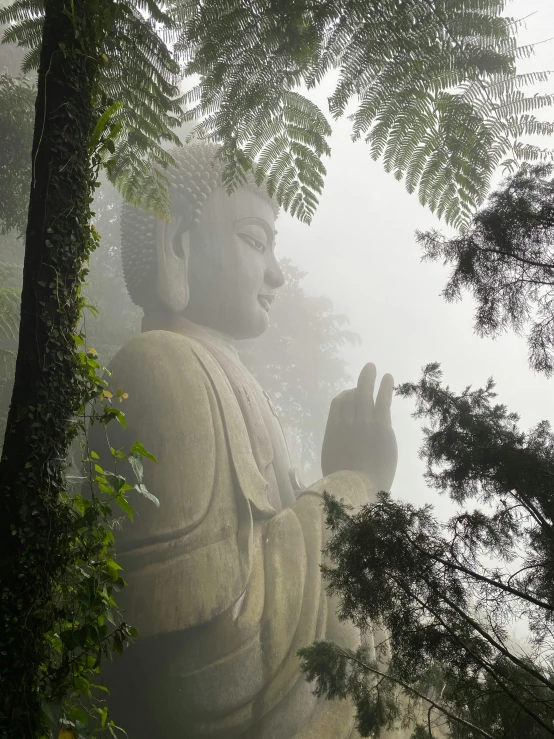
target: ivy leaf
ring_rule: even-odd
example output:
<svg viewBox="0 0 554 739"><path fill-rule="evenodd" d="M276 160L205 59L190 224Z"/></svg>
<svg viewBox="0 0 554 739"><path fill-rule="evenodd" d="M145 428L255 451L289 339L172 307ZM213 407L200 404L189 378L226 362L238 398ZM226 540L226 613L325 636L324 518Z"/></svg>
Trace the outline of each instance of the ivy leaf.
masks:
<svg viewBox="0 0 554 739"><path fill-rule="evenodd" d="M138 453L132 451L128 458L128 460L132 468L138 482L141 483L143 478L143 466L141 458Z"/></svg>
<svg viewBox="0 0 554 739"><path fill-rule="evenodd" d="M109 472L105 472L105 478L108 485L113 491L116 494L122 493L133 488L128 484L126 480L123 476L114 474L115 473Z"/></svg>
<svg viewBox="0 0 554 739"><path fill-rule="evenodd" d="M150 500L158 507L160 506L159 499L148 491L147 488L142 484L140 483L133 488L142 495Z"/></svg>
<svg viewBox="0 0 554 739"><path fill-rule="evenodd" d="M108 710L107 706L104 706L101 712L101 723L100 725L103 730L106 727L106 723L108 715Z"/></svg>
<svg viewBox="0 0 554 739"><path fill-rule="evenodd" d="M123 429L127 428L126 427L126 423L125 414L121 411L116 408L110 407L105 407L102 420L105 425L115 418L119 422Z"/></svg>
<svg viewBox="0 0 554 739"><path fill-rule="evenodd" d="M119 494L116 498L116 502L119 506L127 515L130 520L133 521L133 511L132 507L128 501L123 494Z"/></svg>
<svg viewBox="0 0 554 739"><path fill-rule="evenodd" d="M58 738L59 739L77 739L77 735L73 730L72 728L63 728L59 731Z"/></svg>
<svg viewBox="0 0 554 739"><path fill-rule="evenodd" d="M76 706L72 706L68 711L68 717L77 722L79 722L86 726L88 722L88 716L86 712L80 708ZM73 736L76 739L76 734L73 732ZM69 731L73 731L72 729L69 729Z"/></svg>
<svg viewBox="0 0 554 739"><path fill-rule="evenodd" d="M153 462L157 463L156 457L147 451L143 444L139 441L135 441L131 448L130 448L132 453L136 453L142 457L152 460Z"/></svg>
<svg viewBox="0 0 554 739"><path fill-rule="evenodd" d="M113 583L118 579L119 575L119 571L123 568L115 561L110 559L105 563L105 568L109 576Z"/></svg>

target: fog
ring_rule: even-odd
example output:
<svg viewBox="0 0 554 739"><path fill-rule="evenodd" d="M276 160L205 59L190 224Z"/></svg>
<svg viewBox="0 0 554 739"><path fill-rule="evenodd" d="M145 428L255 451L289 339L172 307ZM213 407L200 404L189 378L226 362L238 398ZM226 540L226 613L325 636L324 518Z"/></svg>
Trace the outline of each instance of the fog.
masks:
<svg viewBox="0 0 554 739"><path fill-rule="evenodd" d="M36 510L31 508L38 472L16 479L25 500L9 529L24 566L17 579L28 594L43 576L50 590L37 589L40 608L28 607L14 586L3 603L17 603L17 617L2 618L23 634L9 644L24 644L35 623L47 622L47 652L59 651L60 668L36 660L44 683L87 654L83 675L100 669L100 659L141 635L121 660L108 661L99 678L110 688L110 712L134 739L167 736L285 739L352 739L361 735L365 710L383 739L407 739L417 719L433 733L427 702L435 696L430 666L447 709L459 699L446 683L459 670L464 715L472 716L471 687L479 699L504 693L517 709L515 728L525 700L531 716L551 732L552 683L512 656L535 645L534 664L551 678L551 651L541 647L540 609L552 595L545 578L499 585L496 601L493 581L479 574L481 564L452 550L446 562L432 521L423 519L415 541L400 515L386 521L386 504L367 509L378 490L389 490L396 460L386 402L371 403L372 375L365 372L359 393L344 394L334 406L324 445L323 480L318 459L330 398L342 389L345 362L353 386L367 361L399 382L418 381L425 364L440 362L446 384L457 391L495 379L499 401L520 415L523 429L554 418L552 380L529 370L526 338L509 331L494 339L476 336L472 296L448 304L441 295L450 273L445 265L424 263L414 233L434 229L455 235L370 156L365 141L352 143L348 118L334 122L325 188L312 224L306 226L282 211L277 222L277 259L274 253L276 203L250 181L226 197L214 143L196 142L178 149L166 170L172 202L168 221L130 207L101 174L93 210L101 245L92 256L83 294L97 306L100 320L83 319L81 367L91 367L87 387L81 429L69 450L68 498L50 452ZM443 521L454 512L453 504L425 484L420 422L413 418L413 402L395 397L392 418L400 454L392 496L419 506L431 503ZM525 21L518 36L522 45L536 45L534 57L522 61L517 72L554 71L554 0L513 0L506 12ZM0 234L0 282L10 317L18 320L24 243L13 231ZM482 546L492 559L502 546L513 552L504 573L528 543L537 570L549 564L545 532L511 528L508 514L497 526L513 542ZM340 525L335 526L334 546L325 548L333 506L321 507L326 492L366 515L364 531L355 518L344 529L351 540L341 561ZM348 695L356 700L327 701L313 692L312 674L304 646L323 644L324 668L343 673L345 689L333 674L328 697ZM13 358L0 380L0 447L15 367L17 330L0 327L0 349ZM71 685L71 701L92 696L73 666L57 698ZM22 316L26 306L35 222L29 219ZM311 96L324 112L335 84L330 77ZM19 441L8 421L7 447L32 448L38 431ZM19 68L20 50L0 56L0 72ZM41 394L27 417L51 420ZM53 320L47 342L72 333L76 312L61 333ZM29 566L44 548L56 571ZM399 685L409 694L416 683L418 700L411 716ZM472 724L436 704L440 724L446 715L472 728ZM51 266L45 249L37 250L38 267ZM10 516L16 510L14 488L7 483ZM451 583L461 570L464 599ZM534 512L522 492L516 508ZM548 706L548 724L540 720L540 701ZM25 453L25 470L42 458ZM415 613L413 622L406 617L406 597ZM524 605L513 605L504 594L519 596ZM82 206L76 177L77 222ZM526 92L550 93L549 83ZM95 708L105 726L108 708ZM47 348L62 364L68 356ZM56 516L64 527L45 526ZM43 133L50 123L45 103ZM554 120L551 108L537 115ZM58 736L77 736L62 727ZM35 177L42 159L33 158ZM35 362L41 373L55 372ZM66 310L58 296L57 314Z"/></svg>
<svg viewBox="0 0 554 739"><path fill-rule="evenodd" d="M508 333L494 340L476 336L473 329L473 300L467 293L460 303L447 304L441 295L449 270L439 264L423 263L413 232L435 227L449 234L449 230L418 202L417 196L408 194L403 185L370 158L365 142L351 143L349 121L344 119L333 124L332 155L326 162L328 174L317 214L309 228L284 215L279 218L277 244L279 255L288 256L309 273L305 281L308 291L330 297L337 311L349 317L352 329L361 335L362 344L345 352L354 379L367 360L377 364L378 376L391 371L397 383L419 379L423 365L435 360L441 363L446 383L459 390L469 384L480 387L491 375L497 382L498 400L520 414L524 429L543 419L554 419L554 403L551 381L529 370L525 338ZM451 509L447 502L427 487L423 479L424 465L417 454L421 441L420 423L411 418L412 402L395 397L393 408L393 423L399 444L399 462L393 490L397 496L417 503L432 502L445 514ZM554 8L550 0L516 0L507 10L515 18L528 17L520 34L521 44L541 42L554 35ZM554 40L537 45L534 57L521 64L522 71L554 69ZM313 98L323 107L332 85Z"/></svg>

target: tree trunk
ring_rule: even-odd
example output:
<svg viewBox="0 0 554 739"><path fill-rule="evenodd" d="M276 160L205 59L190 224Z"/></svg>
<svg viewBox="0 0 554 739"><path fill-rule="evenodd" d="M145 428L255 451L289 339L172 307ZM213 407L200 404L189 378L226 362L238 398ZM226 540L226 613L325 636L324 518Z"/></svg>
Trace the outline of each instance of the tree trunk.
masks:
<svg viewBox="0 0 554 739"><path fill-rule="evenodd" d="M0 735L4 737L38 737L40 717L39 669L45 654L44 636L53 623L56 584L62 576L67 543L64 533L68 512L59 495L64 489L64 470L68 447L75 434L75 416L82 404L83 393L74 338L80 311L80 289L92 243L89 221L94 175L89 156L89 139L95 121L94 98L98 63L98 39L101 14L100 0L46 0L32 156L32 177L26 237L19 342L14 385L0 468L0 579L2 586L0 633L1 674Z"/></svg>

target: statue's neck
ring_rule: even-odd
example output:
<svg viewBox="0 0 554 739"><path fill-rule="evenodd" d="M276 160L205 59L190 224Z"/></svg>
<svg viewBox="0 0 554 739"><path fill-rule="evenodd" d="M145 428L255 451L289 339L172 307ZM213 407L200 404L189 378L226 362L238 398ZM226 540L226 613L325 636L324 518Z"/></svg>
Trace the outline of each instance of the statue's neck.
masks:
<svg viewBox="0 0 554 739"><path fill-rule="evenodd" d="M154 330L162 330L169 331L193 338L203 343L216 348L231 358L237 360L238 356L234 347L232 337L216 330L193 322L180 315L167 312L160 312L158 313L150 313L143 316L141 329L142 333Z"/></svg>

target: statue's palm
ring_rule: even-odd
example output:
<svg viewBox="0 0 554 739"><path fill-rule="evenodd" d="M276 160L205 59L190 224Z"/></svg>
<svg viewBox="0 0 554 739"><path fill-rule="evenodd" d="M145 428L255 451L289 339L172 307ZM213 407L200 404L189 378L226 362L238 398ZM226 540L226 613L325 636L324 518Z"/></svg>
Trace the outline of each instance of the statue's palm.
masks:
<svg viewBox="0 0 554 739"><path fill-rule="evenodd" d="M393 390L393 378L388 374L383 377L375 401L374 392L376 369L373 364L367 364L362 370L356 388L344 391L332 401L322 449L322 470L324 475L343 470L363 472L369 476L376 490L390 490L395 475L397 460L397 446L396 439L391 423L391 402Z"/></svg>

